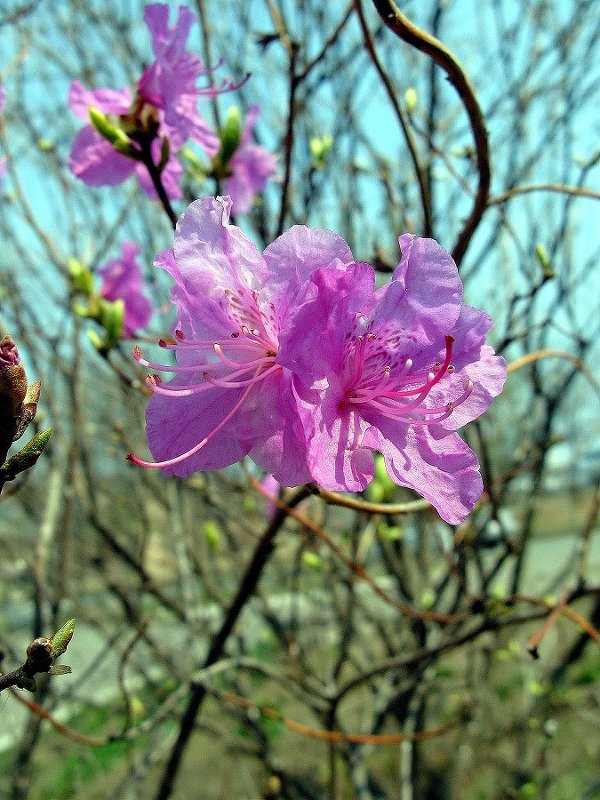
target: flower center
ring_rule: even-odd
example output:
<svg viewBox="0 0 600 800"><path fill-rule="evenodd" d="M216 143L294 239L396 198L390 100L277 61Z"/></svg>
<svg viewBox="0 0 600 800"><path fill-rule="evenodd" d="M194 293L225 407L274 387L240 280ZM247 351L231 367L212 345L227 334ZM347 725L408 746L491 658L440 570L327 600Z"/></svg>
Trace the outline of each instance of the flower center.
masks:
<svg viewBox="0 0 600 800"><path fill-rule="evenodd" d="M407 359L391 364L383 342L375 333L369 332L352 338L348 344L347 354L348 374L349 379L343 404L366 411L371 410L390 419L402 420L412 425L431 425L447 419L456 407L469 397L473 389L472 380L464 381L462 394L442 406L427 404L431 390L448 374L455 372L451 362L454 337L445 336L445 356L443 362L434 363L430 369L413 369L413 359Z"/></svg>

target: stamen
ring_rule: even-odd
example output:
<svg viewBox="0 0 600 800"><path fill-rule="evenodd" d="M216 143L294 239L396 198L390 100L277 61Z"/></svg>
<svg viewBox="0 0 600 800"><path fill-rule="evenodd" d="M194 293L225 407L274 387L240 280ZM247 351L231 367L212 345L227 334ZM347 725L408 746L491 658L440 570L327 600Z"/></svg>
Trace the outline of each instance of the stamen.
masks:
<svg viewBox="0 0 600 800"><path fill-rule="evenodd" d="M441 406L424 406L434 386L448 373L456 372L451 362L454 337L445 336L445 354L443 362L435 362L429 370L420 369L412 373L413 359L407 359L395 375L391 365L379 366L385 351L379 348L371 352L366 351L366 343L378 338L373 333L355 337L350 355L353 359L352 374L345 402L354 407L363 407L365 411L370 409L385 417L396 421L402 420L411 425L429 425L436 424L446 419L469 397L473 390L473 381L465 381L462 394L456 399Z"/></svg>
<svg viewBox="0 0 600 800"><path fill-rule="evenodd" d="M178 464L194 455L202 449L229 421L242 406L252 389L253 384L248 386L232 409L218 425L203 439L186 452L176 457L162 461L156 462L151 462L140 459L132 453L127 453L127 459L136 465L151 468L164 468Z"/></svg>
<svg viewBox="0 0 600 800"><path fill-rule="evenodd" d="M203 375L206 381L215 386L225 388L240 388L252 385L261 381L270 374L282 368L280 365L275 364L259 374L248 380L242 381L231 381L213 377L206 373Z"/></svg>

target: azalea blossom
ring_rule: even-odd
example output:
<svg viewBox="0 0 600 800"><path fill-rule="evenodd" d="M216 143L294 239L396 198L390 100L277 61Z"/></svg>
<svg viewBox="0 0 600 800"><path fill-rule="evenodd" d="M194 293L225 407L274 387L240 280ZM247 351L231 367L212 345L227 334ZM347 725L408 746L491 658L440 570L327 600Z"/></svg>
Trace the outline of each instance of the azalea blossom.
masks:
<svg viewBox="0 0 600 800"><path fill-rule="evenodd" d="M144 10L144 19L150 31L155 60L143 73L137 85L138 97L146 103L161 111L160 116L162 131L168 137L172 150L179 150L189 137L201 145L209 157L214 156L219 149L219 138L197 111L198 98L234 88L231 82L225 81L218 89L198 88L196 84L199 77L208 74L208 70L198 57L186 51L186 42L195 17L189 8L180 5L176 26L168 26L169 10L167 5L157 3L146 6Z"/></svg>
<svg viewBox="0 0 600 800"><path fill-rule="evenodd" d="M112 301L122 300L124 305L123 334L128 337L134 336L141 329L145 328L148 324L152 315L152 304L143 291L144 284L141 268L137 260L141 249L134 243L126 240L122 246L122 257L110 261L97 271L102 278L101 296L107 300Z"/></svg>
<svg viewBox="0 0 600 800"><path fill-rule="evenodd" d="M176 352L177 365L171 367L147 361L136 349L137 360L150 369L172 371L176 376L166 384L153 375L147 381L154 394L147 408L148 442L156 463L129 456L134 463L162 468L166 473L184 476L196 471L225 467L248 455L284 487L310 481L332 490L361 491L373 479L375 451L382 453L391 479L415 490L427 498L447 522L455 524L463 520L483 492L477 457L455 431L481 414L501 390L506 376L506 364L484 341L493 321L485 314L462 303L462 285L452 258L433 240L404 235L400 238L401 260L389 284L375 290L374 270L367 264L356 262L344 240L332 233L296 225L274 241L261 255L241 230L229 224L230 198L205 198L192 204L178 222L173 248L160 255L158 262L175 280L172 297L178 312L172 338L161 345Z"/></svg>
<svg viewBox="0 0 600 800"><path fill-rule="evenodd" d="M178 221L172 249L161 254L156 263L175 278L172 299L178 311L171 339L162 342L163 348L174 351L178 364L171 366L148 361L137 348L134 352L139 362L151 370L173 372L175 377L164 383L153 374L147 381L154 394L147 407L147 434L150 449L157 462L148 462L131 455L129 459L141 465L160 467L167 474L185 476L200 470L219 469L235 463L248 455L283 486L297 485L311 479L306 458L306 444L293 386L293 373L279 364L279 337L294 306L294 298L316 268L344 269L354 259L344 240L332 233L294 226L261 253L241 229L229 224L231 199L205 197L192 203Z"/></svg>
<svg viewBox="0 0 600 800"><path fill-rule="evenodd" d="M115 121L129 137L134 152L141 152L140 142L150 139L152 158L157 167L161 160L162 140L168 140L170 156L160 175L168 197L174 199L182 196L179 184L183 168L175 156L189 137L200 144L210 159L219 150L219 138L197 111L197 102L201 96L209 96L236 88L232 82L226 81L216 88L198 88L195 83L199 77L208 75L209 71L198 57L185 50L186 41L195 17L187 7L180 5L177 22L171 28L168 24L169 6L162 4L150 4L144 8L144 18L151 35L154 60L144 71L137 84L135 96L127 88L86 90L79 81L73 81L69 94L69 106L72 112L82 120L89 122L89 107L94 108ZM117 185L134 173L145 193L156 199L156 192L146 168L139 160L121 153L91 125L87 124L78 133L73 143L69 163L72 172L90 186Z"/></svg>
<svg viewBox="0 0 600 800"><path fill-rule="evenodd" d="M251 208L256 194L264 189L269 178L275 174L277 169L277 158L263 147L255 143L253 139L254 126L259 113L259 106L253 106L248 111L241 134L239 145L226 166L231 174L225 179L225 190L232 200L232 209L235 214L248 212Z"/></svg>
<svg viewBox="0 0 600 800"><path fill-rule="evenodd" d="M494 322L483 312L462 304L462 287L456 267L449 254L433 240L405 235L399 240L402 257L390 283L375 291L374 271L368 264L356 264L344 272L319 269L313 274L280 341L280 363L292 371L306 440L308 465L313 481L330 490L362 491L373 478L374 452L382 452L388 474L397 484L414 489L428 500L448 523L456 524L464 519L483 492L477 457L455 430L481 415L502 388L506 377L506 362L483 342Z"/></svg>

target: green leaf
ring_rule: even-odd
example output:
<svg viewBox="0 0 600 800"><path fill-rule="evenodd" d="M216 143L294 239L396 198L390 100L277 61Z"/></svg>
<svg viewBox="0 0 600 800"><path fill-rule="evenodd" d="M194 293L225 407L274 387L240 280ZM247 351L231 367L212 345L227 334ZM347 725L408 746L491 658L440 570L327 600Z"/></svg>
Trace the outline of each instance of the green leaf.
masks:
<svg viewBox="0 0 600 800"><path fill-rule="evenodd" d="M6 481L13 480L17 475L33 466L37 461L47 444L52 433L52 428L48 428L32 437L29 441L21 450L6 461L0 468L0 476Z"/></svg>

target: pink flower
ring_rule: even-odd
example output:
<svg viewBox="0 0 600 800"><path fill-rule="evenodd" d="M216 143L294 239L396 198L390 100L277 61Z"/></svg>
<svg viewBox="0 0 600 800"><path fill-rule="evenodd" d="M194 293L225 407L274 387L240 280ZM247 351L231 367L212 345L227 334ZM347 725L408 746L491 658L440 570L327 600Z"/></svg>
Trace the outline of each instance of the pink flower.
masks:
<svg viewBox="0 0 600 800"><path fill-rule="evenodd" d="M176 376L166 384L151 376L148 383L154 394L147 408L147 433L150 450L158 462L152 463L129 456L136 464L161 467L165 473L184 476L200 470L219 469L237 462L247 455L282 485L297 485L310 479L306 456L306 445L293 386L293 373L279 365L279 337L294 306L294 299L316 267L343 268L352 262L352 254L344 241L333 233L294 226L260 254L252 241L237 227L228 224L231 199L205 197L191 204L178 222L172 250L165 251L155 263L168 271L176 282L171 295L177 311L173 340L162 342L164 348L176 351L177 367L162 366L143 359L139 350L134 351L139 362L150 369L173 372Z"/></svg>
<svg viewBox="0 0 600 800"><path fill-rule="evenodd" d="M248 111L238 146L227 165L232 175L225 180L225 190L232 200L232 213L247 213L251 208L256 194L264 189L268 179L276 173L277 167L277 158L263 147L253 143L253 129L259 113L259 106L253 106Z"/></svg>
<svg viewBox="0 0 600 800"><path fill-rule="evenodd" d="M196 84L197 78L208 72L201 60L185 50L186 41L196 17L186 6L180 6L177 23L171 29L168 25L169 10L167 5L151 4L144 8L144 18L152 37L152 46L155 60L143 73L137 85L138 97L161 111L161 124L164 132L168 137L173 150L179 150L188 138L192 138L201 145L209 157L213 157L219 149L219 140L216 134L198 113L196 106L200 96L205 96L233 88L231 83L225 82L219 89L197 89Z"/></svg>
<svg viewBox="0 0 600 800"><path fill-rule="evenodd" d="M344 272L319 269L312 275L280 339L279 362L295 373L294 383L307 446L308 467L313 480L326 489L360 491L374 478L373 451L382 452L390 478L400 485L414 489L430 501L444 520L455 525L464 519L480 496L483 488L476 456L455 431L481 414L503 387L507 365L483 340L494 322L485 314L462 303L462 287L453 259L433 240L416 238L408 234L400 238L402 257L390 283L375 291L373 270L368 264L355 264Z"/></svg>
<svg viewBox="0 0 600 800"><path fill-rule="evenodd" d="M152 305L143 292L143 278L141 269L136 259L140 252L140 248L133 242L125 241L122 246L122 257L110 261L98 271L103 280L101 291L101 296L110 301L123 300L125 309L123 325L123 334L128 337L135 335L138 330L145 328L148 324L152 315Z"/></svg>
<svg viewBox="0 0 600 800"><path fill-rule="evenodd" d="M463 521L483 491L476 456L455 431L481 414L501 390L506 376L506 363L483 341L493 321L485 314L462 303L462 287L454 261L435 241L406 235L400 238L402 257L390 283L376 291L374 271L368 264L356 263L344 240L332 233L296 225L268 246L262 256L239 228L229 225L230 198L205 198L190 205L177 225L173 249L162 254L157 262L176 279L171 298L179 311L172 340L161 343L176 353L177 367L149 363L137 349L136 359L148 368L174 372L176 376L166 384L151 376L147 383L154 392L147 411L148 442L157 463L130 457L138 465L161 467L166 473L184 476L193 472L224 467L248 455L284 487L312 480L329 490L362 491L374 476L374 452L382 452L391 479L422 494L451 525Z"/></svg>
<svg viewBox="0 0 600 800"><path fill-rule="evenodd" d="M238 88L226 80L217 88L196 88L196 78L209 73L200 59L185 50L186 41L195 17L188 8L180 6L176 25L168 26L168 5L151 3L144 10L144 18L150 31L155 59L138 80L135 98L127 87L121 90L101 89L86 91L79 81L72 82L69 94L69 106L75 115L88 123L90 105L106 115L114 116L130 138L134 151L139 150L142 139L151 139L152 158L157 166L160 162L162 138L169 141L169 159L161 174L167 195L171 199L182 197L179 185L183 169L175 156L189 137L201 145L210 158L219 150L219 138L199 114L196 107L199 98ZM69 165L74 174L90 186L117 185L134 173L144 191L155 199L156 193L146 168L138 159L120 154L92 125L87 124L77 134L72 147Z"/></svg>

